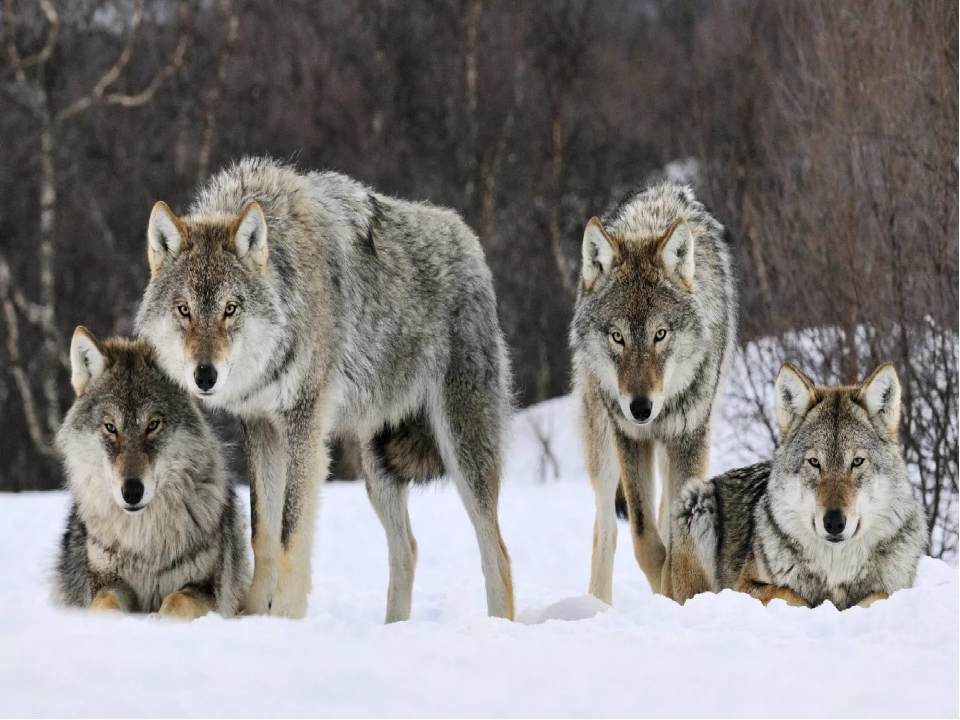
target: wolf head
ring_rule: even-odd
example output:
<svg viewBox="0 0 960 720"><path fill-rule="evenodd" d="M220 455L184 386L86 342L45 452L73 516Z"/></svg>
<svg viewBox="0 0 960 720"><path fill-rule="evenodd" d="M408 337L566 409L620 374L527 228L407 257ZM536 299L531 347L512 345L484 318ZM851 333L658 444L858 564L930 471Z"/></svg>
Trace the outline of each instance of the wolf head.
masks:
<svg viewBox="0 0 960 720"><path fill-rule="evenodd" d="M582 243L582 279L575 320L576 343L588 351L582 354L608 395L616 399L625 418L635 425L647 425L657 418L667 401L689 385L693 373L704 354L708 330L699 304L693 292L696 271L694 233L682 217L674 218L665 233L653 238L624 237L606 229L595 216L587 225Z"/></svg>
<svg viewBox="0 0 960 720"><path fill-rule="evenodd" d="M819 387L788 362L780 370L775 387L777 416L783 438L774 460L771 494L775 510L791 531L805 537L814 536L825 543L843 543L874 528L882 530L885 523L893 524L897 513L912 500L912 493L898 440L900 413L900 384L892 364L883 364L871 373L861 385L840 387Z"/></svg>
<svg viewBox="0 0 960 720"><path fill-rule="evenodd" d="M222 399L244 388L261 374L276 348L283 314L277 293L267 281L269 255L266 218L257 202L249 202L237 217L178 218L164 202L158 202L151 213L148 230L148 256L152 275L137 317L137 329L155 345L162 366L189 391L204 399Z"/></svg>
<svg viewBox="0 0 960 720"><path fill-rule="evenodd" d="M131 341L113 338L100 343L86 328L77 327L72 341L70 356L76 398L57 436L57 444L63 458L71 487L83 509L105 511L114 503L130 515L144 512L159 494L175 493L184 481L185 466L196 464L207 454L201 447L212 440L208 427L191 398L167 378L158 365L153 351L145 341Z"/></svg>

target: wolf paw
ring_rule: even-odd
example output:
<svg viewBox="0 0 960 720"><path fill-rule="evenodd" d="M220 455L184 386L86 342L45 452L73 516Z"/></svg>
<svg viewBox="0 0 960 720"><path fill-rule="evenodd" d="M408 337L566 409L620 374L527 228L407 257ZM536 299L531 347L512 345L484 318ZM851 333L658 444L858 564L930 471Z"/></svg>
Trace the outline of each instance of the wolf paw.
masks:
<svg viewBox="0 0 960 720"><path fill-rule="evenodd" d="M272 609L272 602L277 590L277 571L275 563L267 570L263 570L264 564L256 566L251 585L244 599L242 613L246 615L269 614Z"/></svg>

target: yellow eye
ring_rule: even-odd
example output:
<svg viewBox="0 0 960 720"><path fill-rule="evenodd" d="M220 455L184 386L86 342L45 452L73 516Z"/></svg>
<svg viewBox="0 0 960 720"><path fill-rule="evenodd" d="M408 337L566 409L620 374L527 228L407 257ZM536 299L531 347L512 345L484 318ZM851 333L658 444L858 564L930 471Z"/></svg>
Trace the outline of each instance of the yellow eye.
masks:
<svg viewBox="0 0 960 720"><path fill-rule="evenodd" d="M808 462L812 467L819 469L820 467L820 463L818 459L814 458L810 458L809 457Z"/></svg>
<svg viewBox="0 0 960 720"><path fill-rule="evenodd" d="M852 462L852 466L855 467L860 467L864 462L864 458L860 457L855 457Z"/></svg>
<svg viewBox="0 0 960 720"><path fill-rule="evenodd" d="M232 302L228 302L225 307L224 314L225 317L230 317L234 315L237 311L239 307L237 303Z"/></svg>
<svg viewBox="0 0 960 720"><path fill-rule="evenodd" d="M615 330L610 333L611 338L617 345L624 345L624 340L623 335L619 331Z"/></svg>
<svg viewBox="0 0 960 720"><path fill-rule="evenodd" d="M667 333L667 329L661 328L657 330L654 338L655 342L659 342L666 338Z"/></svg>
<svg viewBox="0 0 960 720"><path fill-rule="evenodd" d="M147 433L152 432L158 429L160 425L160 419L154 419L148 424L147 429Z"/></svg>
<svg viewBox="0 0 960 720"><path fill-rule="evenodd" d="M117 432L115 425L109 422L104 423L104 427L108 433L112 434L116 434Z"/></svg>
<svg viewBox="0 0 960 720"><path fill-rule="evenodd" d="M177 306L177 309L180 315L185 318L190 318L190 307L186 303L182 303Z"/></svg>

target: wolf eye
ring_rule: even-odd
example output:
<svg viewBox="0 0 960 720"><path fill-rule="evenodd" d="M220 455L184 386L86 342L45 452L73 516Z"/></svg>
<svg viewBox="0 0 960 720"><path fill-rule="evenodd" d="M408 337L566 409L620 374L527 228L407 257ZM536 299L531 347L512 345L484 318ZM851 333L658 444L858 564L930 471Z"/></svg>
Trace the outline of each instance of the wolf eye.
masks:
<svg viewBox="0 0 960 720"><path fill-rule="evenodd" d="M624 345L624 337L619 331L615 330L610 333L611 338L617 345Z"/></svg>
<svg viewBox="0 0 960 720"><path fill-rule="evenodd" d="M864 462L864 458L860 457L855 457L852 462L852 466L855 467L860 467Z"/></svg>
<svg viewBox="0 0 960 720"><path fill-rule="evenodd" d="M655 342L659 342L666 338L667 333L667 329L661 328L657 330L654 338Z"/></svg>
<svg viewBox="0 0 960 720"><path fill-rule="evenodd" d="M117 432L115 425L109 422L105 422L107 423L104 423L104 427L107 431L108 433L112 434L116 434Z"/></svg>
<svg viewBox="0 0 960 720"><path fill-rule="evenodd" d="M190 310L189 306L185 303L180 303L182 304L177 305L177 310L182 317L186 318L190 318Z"/></svg>
<svg viewBox="0 0 960 720"><path fill-rule="evenodd" d="M812 457L808 459L808 463L813 467L819 469L820 467L820 463L818 459Z"/></svg>
<svg viewBox="0 0 960 720"><path fill-rule="evenodd" d="M228 302L225 307L224 314L225 317L230 317L234 315L239 307L237 303L233 302Z"/></svg>
<svg viewBox="0 0 960 720"><path fill-rule="evenodd" d="M147 433L152 432L158 429L160 425L160 419L154 419L148 424L147 429Z"/></svg>

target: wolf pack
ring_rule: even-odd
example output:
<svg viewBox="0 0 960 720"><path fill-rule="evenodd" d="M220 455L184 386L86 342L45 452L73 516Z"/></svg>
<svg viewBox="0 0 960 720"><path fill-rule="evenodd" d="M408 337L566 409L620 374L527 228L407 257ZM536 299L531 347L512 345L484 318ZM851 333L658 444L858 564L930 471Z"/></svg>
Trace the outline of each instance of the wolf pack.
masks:
<svg viewBox="0 0 960 720"><path fill-rule="evenodd" d="M498 522L499 492L511 425L512 393L507 346L499 324L492 277L478 238L455 211L383 195L339 173L305 171L267 158L246 158L208 180L182 215L157 201L146 230L150 277L136 318L137 338L100 339L78 326L70 346L71 380L76 396L56 439L73 499L54 568L54 600L66 606L194 619L209 612L304 617L311 588L311 557L320 491L328 473L328 445L341 437L358 438L366 493L385 531L389 562L386 622L410 618L418 550L407 508L410 487L444 477L453 481L477 537L489 616L514 619L511 561ZM738 322L737 278L729 233L686 186L666 182L641 189L584 227L579 285L570 332L573 389L587 470L597 500L588 592L611 604L618 517L626 518L637 563L654 591L682 603L700 593L730 589L799 606L864 607L912 585L929 537L926 519L910 482L898 439L901 389L895 367L883 363L856 386L820 386L788 361L772 379L781 441L770 460L707 479L711 431L736 345ZM240 420L249 476L250 512L241 509L223 447L207 419L206 409L223 410Z"/></svg>

